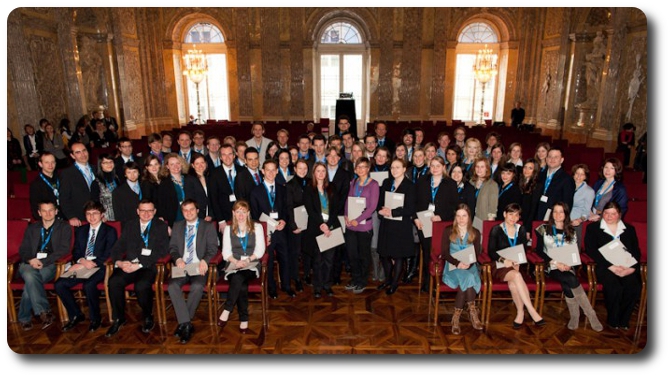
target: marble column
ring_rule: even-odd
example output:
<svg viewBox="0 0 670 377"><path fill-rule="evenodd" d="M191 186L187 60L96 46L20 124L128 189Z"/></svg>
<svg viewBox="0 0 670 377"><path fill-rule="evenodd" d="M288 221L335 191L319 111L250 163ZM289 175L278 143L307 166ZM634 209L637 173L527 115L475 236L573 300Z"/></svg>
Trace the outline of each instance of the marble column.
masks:
<svg viewBox="0 0 670 377"><path fill-rule="evenodd" d="M583 32L570 34L572 60L570 76L568 100L564 122L565 125L570 125L570 132L583 133L587 132L592 123L590 116L585 119L587 107L587 87L586 72L584 63L586 55L590 50L591 46L591 41L595 35Z"/></svg>

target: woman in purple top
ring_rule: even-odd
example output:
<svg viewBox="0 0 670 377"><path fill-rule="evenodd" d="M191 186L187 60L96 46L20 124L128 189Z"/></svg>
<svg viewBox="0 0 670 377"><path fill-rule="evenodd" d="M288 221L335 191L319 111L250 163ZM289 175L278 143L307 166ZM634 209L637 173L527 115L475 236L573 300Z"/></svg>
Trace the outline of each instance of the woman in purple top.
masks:
<svg viewBox="0 0 670 377"><path fill-rule="evenodd" d="M344 211L346 224L345 241L351 267L352 279L345 289L352 290L355 294L362 293L367 284L369 269L371 261L371 246L373 230L372 216L377 207L379 196L379 184L369 176L370 162L368 158L362 157L355 162L355 172L358 178L351 182ZM349 205L364 204L364 209L360 215L350 218Z"/></svg>

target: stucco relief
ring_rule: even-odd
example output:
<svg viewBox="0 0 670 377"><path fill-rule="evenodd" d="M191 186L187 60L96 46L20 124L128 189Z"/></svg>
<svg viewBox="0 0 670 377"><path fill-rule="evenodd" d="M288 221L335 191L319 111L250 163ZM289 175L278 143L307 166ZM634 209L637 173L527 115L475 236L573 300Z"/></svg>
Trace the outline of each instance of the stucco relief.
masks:
<svg viewBox="0 0 670 377"><path fill-rule="evenodd" d="M421 87L421 60L422 56L421 52L422 46L422 10L417 8L411 8L404 11L403 40L402 62L400 74L402 79L402 85L400 89L400 105L401 113L405 115L411 115L419 113L421 95L420 91Z"/></svg>
<svg viewBox="0 0 670 377"><path fill-rule="evenodd" d="M36 35L32 35L30 41L30 50L33 63L35 77L36 91L39 99L40 109L44 117L54 122L59 121L67 112L67 105L66 100L67 96L62 64L60 60L60 54L56 41Z"/></svg>
<svg viewBox="0 0 670 377"><path fill-rule="evenodd" d="M559 54L559 50L548 50L544 52L542 65L543 69L542 69L539 82L541 86L540 89L541 110L542 118L548 120L554 117L556 104L560 101L560 94L557 89L556 81L557 75L557 69Z"/></svg>
<svg viewBox="0 0 670 377"><path fill-rule="evenodd" d="M647 84L649 80L647 69L647 40L645 36L639 36L632 39L628 53L622 55L625 60L624 64L625 70L623 77L627 79L621 80L623 86L621 91L622 101L620 106L621 110L626 109L625 120L631 122L636 125L636 133L639 138L646 130L647 126Z"/></svg>
<svg viewBox="0 0 670 377"><path fill-rule="evenodd" d="M384 52L380 54L378 98L379 102L379 112L378 117L385 119L392 115L393 93L392 81L394 71L393 52L393 25L389 22L385 22L380 24L380 51ZM393 11L385 8L380 10L380 19L388 20L392 20L393 15Z"/></svg>
<svg viewBox="0 0 670 377"><path fill-rule="evenodd" d="M140 59L138 51L134 50L124 49L124 58L126 78L126 83L125 87L127 92L124 96L126 106L129 110L130 117L137 123L143 122L145 118L145 106L141 88L143 87L141 70L140 65Z"/></svg>
<svg viewBox="0 0 670 377"><path fill-rule="evenodd" d="M76 9L76 25L80 27L86 27L90 28L95 29L98 21L97 19L96 12L95 8L87 8L83 7Z"/></svg>
<svg viewBox="0 0 670 377"><path fill-rule="evenodd" d="M546 15L544 31L544 38L551 38L560 36L563 26L563 18L564 8L548 8Z"/></svg>
<svg viewBox="0 0 670 377"><path fill-rule="evenodd" d="M88 109L97 105L106 103L103 91L104 69L103 60L99 53L97 41L90 37L83 35L79 38L79 59L82 75L82 80L84 96Z"/></svg>
<svg viewBox="0 0 670 377"><path fill-rule="evenodd" d="M262 27L261 50L262 58L263 102L263 115L272 116L281 116L282 92L282 70L279 34L278 32L280 25L279 19L273 10L263 10L262 15Z"/></svg>
<svg viewBox="0 0 670 377"><path fill-rule="evenodd" d="M446 36L446 17L444 9L439 8L435 10L434 25L434 40L433 63L433 74L431 84L431 115L442 115L444 112L444 95L445 77L446 55L446 45L447 41Z"/></svg>
<svg viewBox="0 0 670 377"><path fill-rule="evenodd" d="M121 25L121 32L128 35L135 36L137 33L137 29L135 11L133 8L119 8L120 15L119 19L121 20L120 27Z"/></svg>
<svg viewBox="0 0 670 377"><path fill-rule="evenodd" d="M251 75L251 66L249 50L249 36L248 29L249 23L248 10L244 9L235 9L235 17L237 21L235 26L235 30L238 41L237 48L237 70L239 85L238 94L230 93L231 97L237 96L239 100L239 115L243 117L253 116Z"/></svg>

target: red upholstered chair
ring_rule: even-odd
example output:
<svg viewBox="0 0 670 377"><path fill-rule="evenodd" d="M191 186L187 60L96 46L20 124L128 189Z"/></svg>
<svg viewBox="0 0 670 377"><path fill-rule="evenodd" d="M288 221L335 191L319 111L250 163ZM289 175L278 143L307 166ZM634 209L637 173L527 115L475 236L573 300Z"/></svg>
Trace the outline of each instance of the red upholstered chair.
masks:
<svg viewBox="0 0 670 377"><path fill-rule="evenodd" d="M638 239L639 246L641 254L640 261L640 267L642 284L642 288L639 305L636 329L636 335L638 335L645 315L647 302L647 264L648 246L647 231L647 222L634 222L630 224L635 228Z"/></svg>
<svg viewBox="0 0 670 377"><path fill-rule="evenodd" d="M223 258L222 253L218 253L210 262L209 273L211 290L210 291L210 309L209 313L210 317L210 324L215 324L217 320L217 315L220 310L223 303L220 297L220 293L226 293L229 289L229 282L225 279L223 274L219 274L219 270L218 265L223 262ZM267 268L268 254L267 251L261 259L261 273L260 277L250 281L248 287L248 292L260 295L263 327L267 331L269 324L267 314L268 298L266 286L266 274ZM263 227L264 241L267 230L267 223L261 222Z"/></svg>
<svg viewBox="0 0 670 377"><path fill-rule="evenodd" d="M628 209L624 217L626 222L647 222L647 201L628 201Z"/></svg>
<svg viewBox="0 0 670 377"><path fill-rule="evenodd" d="M647 184L640 182L625 182L624 186L626 187L627 194L629 201L647 201Z"/></svg>
<svg viewBox="0 0 670 377"><path fill-rule="evenodd" d="M8 198L7 202L7 206L8 220L24 220L28 221L32 220L32 213L29 200L28 198Z"/></svg>
<svg viewBox="0 0 670 377"><path fill-rule="evenodd" d="M13 183L12 198L29 199L29 197L30 185L26 183Z"/></svg>

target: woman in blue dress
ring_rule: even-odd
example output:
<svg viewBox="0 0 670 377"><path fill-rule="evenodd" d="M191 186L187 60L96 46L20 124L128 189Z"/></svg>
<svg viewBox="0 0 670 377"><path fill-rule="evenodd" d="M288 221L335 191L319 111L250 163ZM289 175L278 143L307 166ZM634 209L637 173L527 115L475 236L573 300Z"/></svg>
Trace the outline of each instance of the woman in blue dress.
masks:
<svg viewBox="0 0 670 377"><path fill-rule="evenodd" d="M472 213L466 204L460 203L457 208L453 225L448 227L444 230L441 249L442 251L441 258L446 261L442 278L443 282L451 288L457 290L454 312L451 321L453 334L460 334L459 320L465 304L467 304L470 321L474 329L479 330L483 329L475 303L475 299L481 288L481 282L479 268L476 262L468 264L456 259L451 255L474 245L475 254L479 255L481 251L481 233L472 226ZM449 272L448 263L453 265L457 268Z"/></svg>

